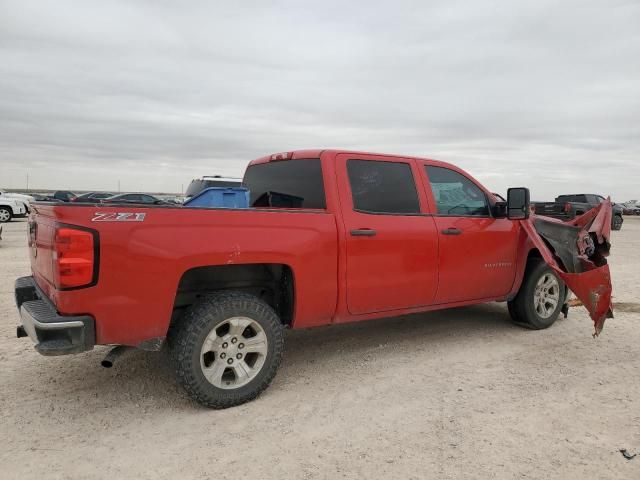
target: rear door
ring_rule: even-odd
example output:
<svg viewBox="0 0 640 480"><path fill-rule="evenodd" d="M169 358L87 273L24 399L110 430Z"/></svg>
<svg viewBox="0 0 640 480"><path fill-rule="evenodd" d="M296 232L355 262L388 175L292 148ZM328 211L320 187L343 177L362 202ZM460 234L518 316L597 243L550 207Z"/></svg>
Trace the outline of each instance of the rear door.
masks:
<svg viewBox="0 0 640 480"><path fill-rule="evenodd" d="M346 292L348 311L354 315L408 308L432 304L437 287L437 270L438 238L434 221L428 214L426 195L416 184L419 173L417 165L414 160L365 155L338 154L337 160L338 187L346 233Z"/></svg>
<svg viewBox="0 0 640 480"><path fill-rule="evenodd" d="M503 218L492 218L487 193L475 181L459 170L424 162L422 174L434 209L434 217L439 237L439 284L435 302L440 304L499 297L509 293L515 278L519 223Z"/></svg>

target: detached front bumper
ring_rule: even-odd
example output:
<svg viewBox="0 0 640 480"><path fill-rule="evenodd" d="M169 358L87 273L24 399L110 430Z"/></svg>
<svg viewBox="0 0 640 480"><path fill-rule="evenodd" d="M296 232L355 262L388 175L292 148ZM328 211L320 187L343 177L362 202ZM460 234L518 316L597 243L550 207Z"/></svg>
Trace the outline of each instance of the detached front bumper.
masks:
<svg viewBox="0 0 640 480"><path fill-rule="evenodd" d="M17 279L15 283L15 299L20 315L22 325L17 328L17 337L29 336L35 344L35 349L43 355L52 356L78 353L92 349L95 344L95 321L90 315L62 316L57 313L55 307L37 286L33 277L23 277Z"/></svg>

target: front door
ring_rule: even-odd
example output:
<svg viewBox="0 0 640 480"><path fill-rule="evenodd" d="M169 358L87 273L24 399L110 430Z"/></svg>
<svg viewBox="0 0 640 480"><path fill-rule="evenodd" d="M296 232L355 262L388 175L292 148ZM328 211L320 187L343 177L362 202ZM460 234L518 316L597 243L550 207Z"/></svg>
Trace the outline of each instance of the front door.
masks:
<svg viewBox="0 0 640 480"><path fill-rule="evenodd" d="M509 293L515 279L517 246L519 223L503 218L493 218L486 193L472 180L458 171L441 166L423 165L435 206L435 220L439 237L439 284L435 300L438 304L500 297Z"/></svg>
<svg viewBox="0 0 640 480"><path fill-rule="evenodd" d="M416 307L433 303L437 287L438 236L433 218L427 214L425 191L418 191L415 180L419 174L418 165L413 160L363 155L339 154L337 158L337 170L340 199L346 233L346 299L349 312L354 315Z"/></svg>

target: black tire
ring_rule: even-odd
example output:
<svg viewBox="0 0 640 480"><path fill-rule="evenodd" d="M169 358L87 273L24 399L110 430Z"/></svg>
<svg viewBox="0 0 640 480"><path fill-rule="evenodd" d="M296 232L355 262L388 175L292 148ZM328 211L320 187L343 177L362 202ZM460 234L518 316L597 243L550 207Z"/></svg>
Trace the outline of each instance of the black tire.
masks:
<svg viewBox="0 0 640 480"><path fill-rule="evenodd" d="M252 295L240 292L218 292L205 297L188 309L176 325L172 326L169 336L169 346L178 381L194 401L206 407L220 409L235 406L249 401L255 398L266 389L274 378L282 358L284 347L284 328L274 310L267 303ZM236 388L219 388L206 378L201 365L201 352L208 335L222 323L233 317L245 317L257 323L266 336L267 341L266 354L259 370L249 382ZM221 361L216 353L214 362ZM231 361L234 355L230 355L226 361Z"/></svg>
<svg viewBox="0 0 640 480"><path fill-rule="evenodd" d="M513 300L508 302L509 313L513 321L517 324L526 328L538 330L550 327L557 319L562 310L565 301L566 293L566 288L564 283L554 271L540 258L533 258L528 261L524 279L517 296ZM536 311L534 298L538 282L546 275L552 275L557 281L557 290L558 299L556 307L548 317L543 317Z"/></svg>
<svg viewBox="0 0 640 480"><path fill-rule="evenodd" d="M7 219L5 220L0 219L0 223L10 222L13 217L13 210L8 207L0 207L0 211L2 214L0 217L5 218Z"/></svg>
<svg viewBox="0 0 640 480"><path fill-rule="evenodd" d="M513 322L517 324L521 322L515 307L515 302L513 301L509 301L508 303L507 301L508 311L510 316Z"/></svg>
<svg viewBox="0 0 640 480"><path fill-rule="evenodd" d="M612 229L617 231L621 230L623 223L623 219L621 215L614 215L612 225Z"/></svg>

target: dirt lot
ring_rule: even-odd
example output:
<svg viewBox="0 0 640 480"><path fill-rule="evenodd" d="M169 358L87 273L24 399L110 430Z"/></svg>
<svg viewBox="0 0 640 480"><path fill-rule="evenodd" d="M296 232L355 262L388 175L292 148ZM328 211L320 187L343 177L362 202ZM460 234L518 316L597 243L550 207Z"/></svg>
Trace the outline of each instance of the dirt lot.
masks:
<svg viewBox="0 0 640 480"><path fill-rule="evenodd" d="M640 452L640 254L640 218L628 218L621 232L614 232L612 263L615 301L621 304L615 319L607 322L602 337L593 340L591 323L583 308L572 309L571 316L545 331L532 332L511 325L502 303L366 323L288 333L284 363L273 385L255 402L224 411L209 411L193 405L175 384L164 353L135 352L108 371L99 365L106 348L75 356L46 358L37 354L29 340L14 338L18 318L12 299L14 277L29 274L24 220L5 224L4 240L0 242L0 473L1 478L195 478L199 479L280 478L596 478L625 479L640 478L640 456L625 461L618 449Z"/></svg>

